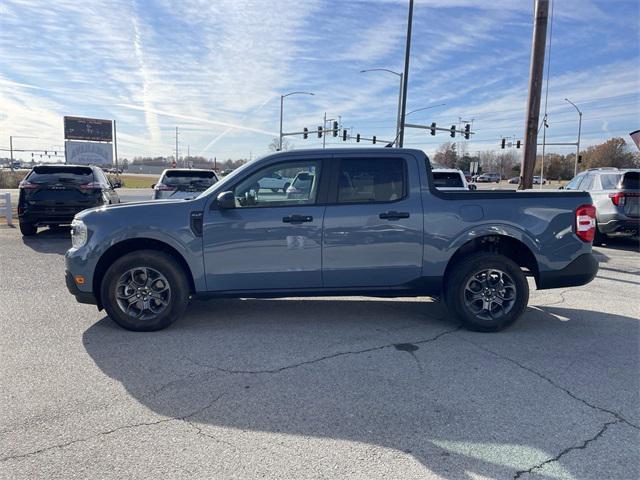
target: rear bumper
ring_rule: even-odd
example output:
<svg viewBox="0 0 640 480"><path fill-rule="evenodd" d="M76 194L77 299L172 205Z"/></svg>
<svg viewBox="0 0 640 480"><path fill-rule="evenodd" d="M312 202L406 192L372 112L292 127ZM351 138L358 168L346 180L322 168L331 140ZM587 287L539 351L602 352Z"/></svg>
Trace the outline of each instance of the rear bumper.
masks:
<svg viewBox="0 0 640 480"><path fill-rule="evenodd" d="M598 261L592 253L586 253L579 256L563 269L555 271L540 272L536 283L538 289L548 289L584 285L592 281L598 271Z"/></svg>
<svg viewBox="0 0 640 480"><path fill-rule="evenodd" d="M80 303L97 305L97 300L93 293L80 291L74 281L71 273L67 270L65 273L65 279L66 285L70 293L75 296L76 300Z"/></svg>
<svg viewBox="0 0 640 480"><path fill-rule="evenodd" d="M66 208L62 211L58 211L36 210L26 209L18 215L21 222L26 223L31 223L35 225L57 225L70 224L76 214L86 209L93 208L103 205L101 203L94 206L87 206L71 209Z"/></svg>
<svg viewBox="0 0 640 480"><path fill-rule="evenodd" d="M615 234L620 235L637 235L640 230L640 218L622 217L614 217L604 218L598 222L598 229L602 234L611 235Z"/></svg>

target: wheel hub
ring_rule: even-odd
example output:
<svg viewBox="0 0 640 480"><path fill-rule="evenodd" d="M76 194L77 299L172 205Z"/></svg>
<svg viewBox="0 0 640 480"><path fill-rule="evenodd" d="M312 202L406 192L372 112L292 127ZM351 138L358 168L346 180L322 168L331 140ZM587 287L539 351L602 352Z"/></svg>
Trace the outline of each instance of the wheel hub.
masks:
<svg viewBox="0 0 640 480"><path fill-rule="evenodd" d="M138 267L127 270L119 279L115 288L115 296L119 307L126 314L135 318L145 320L151 320L168 308L171 297L171 289L169 283L164 275L155 269L148 267Z"/></svg>
<svg viewBox="0 0 640 480"><path fill-rule="evenodd" d="M477 317L484 320L493 320L502 317L510 312L516 300L516 288L515 283L509 274L501 270L493 269L485 269L472 274L467 281L464 292L465 307Z"/></svg>

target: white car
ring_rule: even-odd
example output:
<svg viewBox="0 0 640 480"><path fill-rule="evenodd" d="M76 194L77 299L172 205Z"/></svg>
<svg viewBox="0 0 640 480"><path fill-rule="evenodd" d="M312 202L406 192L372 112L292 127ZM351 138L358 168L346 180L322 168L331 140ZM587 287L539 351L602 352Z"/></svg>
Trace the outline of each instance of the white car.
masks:
<svg viewBox="0 0 640 480"><path fill-rule="evenodd" d="M476 190L476 185L469 185L463 172L459 169L437 168L432 170L434 185L438 190L451 191L461 191Z"/></svg>
<svg viewBox="0 0 640 480"><path fill-rule="evenodd" d="M197 196L202 192L218 181L218 177L213 170L201 169L177 169L167 169L163 171L158 182L152 186L154 193L151 199L164 199L169 198L173 199L188 198L193 198Z"/></svg>
<svg viewBox="0 0 640 480"><path fill-rule="evenodd" d="M262 178L258 182L260 189L269 189L275 193L279 191L286 192L287 188L291 185L293 179L282 176L276 172L272 172L270 175Z"/></svg>

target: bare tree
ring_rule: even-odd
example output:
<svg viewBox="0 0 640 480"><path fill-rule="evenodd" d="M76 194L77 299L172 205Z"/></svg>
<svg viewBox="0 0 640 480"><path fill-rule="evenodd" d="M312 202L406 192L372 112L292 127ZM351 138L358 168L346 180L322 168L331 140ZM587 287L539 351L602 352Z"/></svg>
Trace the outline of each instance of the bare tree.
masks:
<svg viewBox="0 0 640 480"><path fill-rule="evenodd" d="M279 141L278 137L274 137L270 143L268 147L269 151L274 152L279 151ZM292 143L285 137L283 137L282 142L282 151L292 150L294 147Z"/></svg>

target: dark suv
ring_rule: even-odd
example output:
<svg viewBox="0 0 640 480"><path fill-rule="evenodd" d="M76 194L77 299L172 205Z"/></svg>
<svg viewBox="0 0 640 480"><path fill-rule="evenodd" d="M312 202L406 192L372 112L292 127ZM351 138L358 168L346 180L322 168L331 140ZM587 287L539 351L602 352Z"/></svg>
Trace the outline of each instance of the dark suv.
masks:
<svg viewBox="0 0 640 480"><path fill-rule="evenodd" d="M21 233L26 236L35 235L38 226L46 226L70 224L75 214L85 209L112 203L119 203L119 197L114 189L121 185L111 183L105 174L99 167L89 166L54 165L50 166L37 166L33 168L19 185L20 191L18 205L18 214Z"/></svg>
<svg viewBox="0 0 640 480"><path fill-rule="evenodd" d="M606 241L607 236L637 236L640 230L640 169L594 168L581 173L572 179L564 188L568 190L577 190L586 191L591 195L596 212L597 227L594 244L600 244Z"/></svg>

